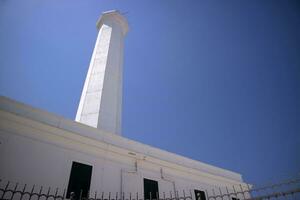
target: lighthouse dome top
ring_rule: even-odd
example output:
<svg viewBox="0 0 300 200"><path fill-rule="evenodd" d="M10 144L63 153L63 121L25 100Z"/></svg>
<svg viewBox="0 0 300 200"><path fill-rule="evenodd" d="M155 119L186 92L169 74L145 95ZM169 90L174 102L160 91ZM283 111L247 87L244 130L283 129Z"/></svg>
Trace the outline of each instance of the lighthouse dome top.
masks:
<svg viewBox="0 0 300 200"><path fill-rule="evenodd" d="M103 12L101 16L98 20L96 24L96 26L98 29L106 22L104 21L108 21L112 20L115 21L121 26L123 34L126 35L126 32L127 34L129 28L128 23L125 17L117 10L113 10L109 11Z"/></svg>

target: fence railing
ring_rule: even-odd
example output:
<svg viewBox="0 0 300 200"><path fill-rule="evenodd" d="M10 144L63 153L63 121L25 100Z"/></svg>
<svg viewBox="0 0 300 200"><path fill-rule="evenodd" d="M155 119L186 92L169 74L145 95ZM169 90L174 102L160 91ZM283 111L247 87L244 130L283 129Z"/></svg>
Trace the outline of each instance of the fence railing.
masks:
<svg viewBox="0 0 300 200"><path fill-rule="evenodd" d="M0 191L0 200L13 200L17 199L22 200L27 200L38 199L38 200L42 199L51 200L49 199L57 200L61 200L65 199L66 190L63 190L62 194L58 187L54 190L49 187L45 190L42 185L39 188L34 185L30 187L28 187L26 183L24 186L20 188L18 183L12 183L8 180L4 187L1 184ZM0 179L0 183L2 182Z"/></svg>
<svg viewBox="0 0 300 200"><path fill-rule="evenodd" d="M207 191L205 192L210 195L208 195L208 200L233 200L237 199L250 200L254 200L275 199L279 200L281 199L285 200L290 199L295 199L300 200L300 178L293 179L287 180L280 182L259 187L252 186L248 185L244 186L240 185L236 186L232 186L232 188L225 187L216 189L212 189L211 193Z"/></svg>
<svg viewBox="0 0 300 200"><path fill-rule="evenodd" d="M299 178L259 187L252 187L249 185L237 185L230 187L223 187L203 190L203 195L196 196L192 190L186 191L173 191L167 193L163 192L152 194L150 193L146 198L140 193L97 192L86 191L84 196L82 191L76 196L74 191L67 195L67 190L63 189L40 186L14 183L9 181L4 181L0 180L0 200L63 200L67 199L76 200L262 200L267 199L286 200L291 199L293 200L300 199L300 178Z"/></svg>
<svg viewBox="0 0 300 200"><path fill-rule="evenodd" d="M65 189L53 188L49 187L37 186L36 185L28 186L27 184L21 185L21 184L8 181L3 183L5 181L0 180L0 200L63 200L67 199L74 200L193 200L192 196L192 192L186 193L184 190L182 196L179 196L177 191L174 193L171 192L169 193L162 192L164 193L158 194L159 193L153 194L149 193L149 197L144 199L144 195L141 195L141 193L134 193L128 192L130 193L106 192L96 192L98 191L91 192L89 191L85 192L81 190L77 196L72 191L68 196ZM86 195L82 194L86 193Z"/></svg>

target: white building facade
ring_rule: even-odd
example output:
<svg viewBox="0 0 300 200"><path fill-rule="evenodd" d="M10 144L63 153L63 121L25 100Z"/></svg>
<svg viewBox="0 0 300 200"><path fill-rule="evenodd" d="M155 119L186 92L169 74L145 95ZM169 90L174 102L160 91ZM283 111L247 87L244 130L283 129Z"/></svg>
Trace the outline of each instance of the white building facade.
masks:
<svg viewBox="0 0 300 200"><path fill-rule="evenodd" d="M126 19L116 11L111 11L103 14L98 23L99 33L85 83L75 121L68 120L61 117L3 97L0 98L0 179L9 180L25 184L35 184L52 187L67 188L67 199L72 191L78 195L78 188L91 191L118 193L125 193L128 199L129 193L145 196L147 192L158 193L159 197L173 195L184 196L183 190L190 193L193 199L197 191L201 191L207 196L213 189L222 191L235 185L243 188L247 187L240 174L216 167L162 150L121 137L122 80L123 50L123 41L128 29Z"/></svg>

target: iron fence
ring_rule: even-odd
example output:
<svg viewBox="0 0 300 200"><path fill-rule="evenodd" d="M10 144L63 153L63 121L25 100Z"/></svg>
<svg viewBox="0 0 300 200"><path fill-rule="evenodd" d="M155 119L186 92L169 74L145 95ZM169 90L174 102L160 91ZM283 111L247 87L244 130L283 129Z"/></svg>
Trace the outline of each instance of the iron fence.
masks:
<svg viewBox="0 0 300 200"><path fill-rule="evenodd" d="M46 192L42 185L38 188L34 185L30 187L28 187L26 183L24 186L20 188L18 183L13 184L9 181L8 180L4 187L1 184L0 190L0 200L16 200L14 199L23 200L29 200L36 199L41 200L39 199L51 200L49 199L57 200L61 200L65 199L65 195L66 189L65 191L64 189L62 194L60 194L59 188L57 188L53 191L50 187L45 190L47 190ZM3 181L1 180L0 180L0 184Z"/></svg>
<svg viewBox="0 0 300 200"><path fill-rule="evenodd" d="M67 198L66 189L62 189L32 185L33 186L24 185L7 181L7 182L0 180L0 200L63 200L68 199L73 200L262 200L267 199L286 200L290 199L295 200L300 200L300 178L297 179L289 180L260 187L255 187L248 185L235 185L231 187L222 187L203 190L204 196L197 197L192 190L172 191L167 193L163 192L154 194L149 194L150 199L145 199L141 193L126 193L99 192L95 191L93 192L87 191L85 196L82 190L78 196L76 196L71 191Z"/></svg>
<svg viewBox="0 0 300 200"><path fill-rule="evenodd" d="M163 192L160 196L158 193L154 194L149 193L150 199L145 199L141 193L129 193L125 194L124 192L120 193L118 192L112 193L114 192L98 192L96 191L92 192L88 191L86 196L83 195L85 191L81 190L79 195L75 196L73 191L68 196L65 189L62 190L58 188L52 189L54 188L48 187L39 186L34 185L30 187L25 183L23 187L21 184L8 181L4 184L1 184L2 180L0 180L0 200L63 200L68 199L73 200L193 200L191 191L190 190L188 196L184 190L183 192L183 196L178 196L178 191L174 192L167 193ZM155 196L155 198L151 197Z"/></svg>
<svg viewBox="0 0 300 200"><path fill-rule="evenodd" d="M225 187L225 188L212 189L211 192L206 191L208 195L208 200L245 200L263 200L267 199L286 200L290 199L295 200L300 200L300 178L294 178L296 179L287 180L276 183L263 186L259 187L251 186L248 183L246 186L238 185L232 186L232 188Z"/></svg>

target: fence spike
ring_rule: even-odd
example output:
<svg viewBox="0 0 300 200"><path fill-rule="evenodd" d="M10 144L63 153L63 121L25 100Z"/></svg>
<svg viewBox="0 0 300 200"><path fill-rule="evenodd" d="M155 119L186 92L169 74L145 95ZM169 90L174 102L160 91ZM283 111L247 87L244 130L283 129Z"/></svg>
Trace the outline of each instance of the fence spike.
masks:
<svg viewBox="0 0 300 200"><path fill-rule="evenodd" d="M80 193L79 200L83 199L82 198L82 190L81 188Z"/></svg>
<svg viewBox="0 0 300 200"><path fill-rule="evenodd" d="M49 186L46 198L46 200L49 198L49 194L51 189Z"/></svg>
<svg viewBox="0 0 300 200"><path fill-rule="evenodd" d="M223 200L223 195L220 187L219 188L220 196Z"/></svg>
<svg viewBox="0 0 300 200"><path fill-rule="evenodd" d="M24 193L26 189L26 186L28 185L25 184L21 193L21 195L20 200L22 200Z"/></svg>
<svg viewBox="0 0 300 200"><path fill-rule="evenodd" d="M216 196L214 188L212 190L214 197L215 200L216 198Z"/></svg>
<svg viewBox="0 0 300 200"><path fill-rule="evenodd" d="M62 195L63 199L65 199L66 193L66 189L64 189L63 196Z"/></svg>
<svg viewBox="0 0 300 200"><path fill-rule="evenodd" d="M229 200L230 198L230 194L227 186L226 185L226 190L228 198Z"/></svg>
<svg viewBox="0 0 300 200"><path fill-rule="evenodd" d="M192 193L191 189L189 189L190 195L191 200L192 198Z"/></svg>
<svg viewBox="0 0 300 200"><path fill-rule="evenodd" d="M6 185L2 195L1 198L2 200L4 196L10 183L9 180Z"/></svg>
<svg viewBox="0 0 300 200"><path fill-rule="evenodd" d="M209 200L208 192L206 188L205 190L206 198Z"/></svg>
<svg viewBox="0 0 300 200"><path fill-rule="evenodd" d="M31 191L29 200L30 200L33 194L35 186L35 184L34 184Z"/></svg>
<svg viewBox="0 0 300 200"><path fill-rule="evenodd" d="M54 200L56 199L58 192L59 188L58 190L58 186L55 191Z"/></svg>
<svg viewBox="0 0 300 200"><path fill-rule="evenodd" d="M15 186L15 187L12 192L12 196L11 196L10 200L12 200L17 190L18 184L17 182Z"/></svg>
<svg viewBox="0 0 300 200"><path fill-rule="evenodd" d="M38 200L39 200L43 189L43 186L41 186L40 189L38 196Z"/></svg>
<svg viewBox="0 0 300 200"><path fill-rule="evenodd" d="M234 185L233 186L233 190L236 197L238 196L238 195L236 191Z"/></svg>
<svg viewBox="0 0 300 200"><path fill-rule="evenodd" d="M242 193L244 199L245 199L245 195L241 184L239 184L241 189L241 193Z"/></svg>

